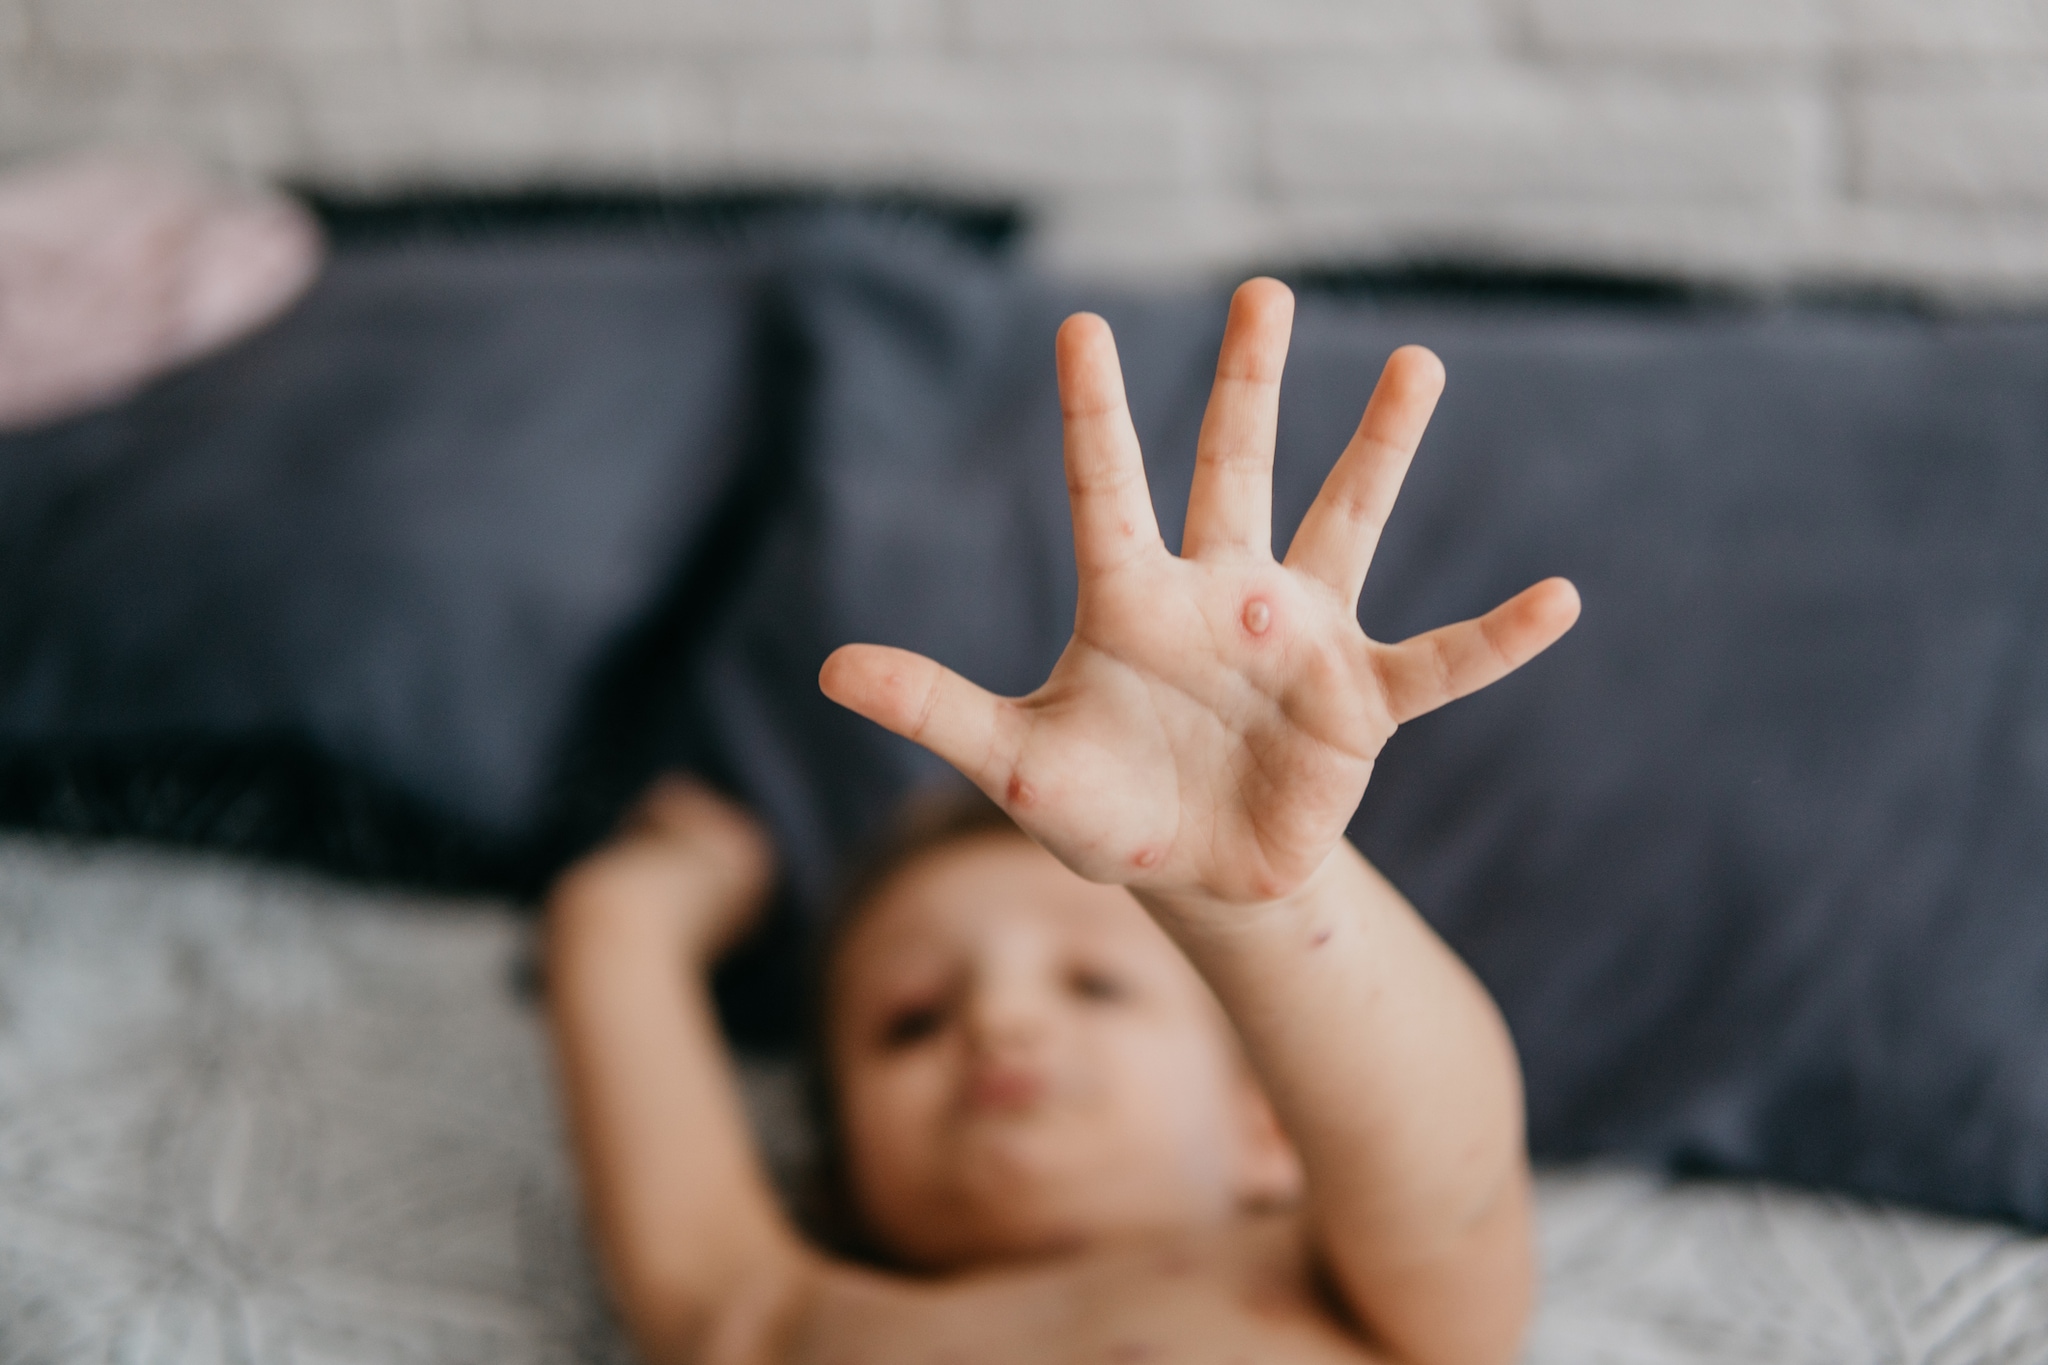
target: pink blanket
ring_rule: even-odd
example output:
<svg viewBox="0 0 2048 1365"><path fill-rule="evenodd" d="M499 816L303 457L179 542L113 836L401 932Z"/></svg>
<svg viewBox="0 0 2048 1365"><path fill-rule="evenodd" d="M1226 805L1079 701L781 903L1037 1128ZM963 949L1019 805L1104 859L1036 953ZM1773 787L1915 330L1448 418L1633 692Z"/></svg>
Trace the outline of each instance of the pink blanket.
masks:
<svg viewBox="0 0 2048 1365"><path fill-rule="evenodd" d="M0 430L27 428L114 400L174 367L218 348L278 315L318 274L323 252L319 230L305 211L279 196L223 185L176 161L122 153L90 153L25 167L0 177Z"/></svg>

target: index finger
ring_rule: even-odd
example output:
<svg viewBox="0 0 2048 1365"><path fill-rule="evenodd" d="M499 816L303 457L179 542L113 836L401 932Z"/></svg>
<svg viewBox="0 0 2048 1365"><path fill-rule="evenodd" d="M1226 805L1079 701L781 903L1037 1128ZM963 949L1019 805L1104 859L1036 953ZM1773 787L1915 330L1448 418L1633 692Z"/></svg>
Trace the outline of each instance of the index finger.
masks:
<svg viewBox="0 0 2048 1365"><path fill-rule="evenodd" d="M1162 544L1146 480L1140 449L1128 407L1114 340L1107 323L1097 315L1078 312L1063 323L1057 336L1056 351L1063 424L1066 468L1078 568L1083 577L1114 569L1146 550Z"/></svg>

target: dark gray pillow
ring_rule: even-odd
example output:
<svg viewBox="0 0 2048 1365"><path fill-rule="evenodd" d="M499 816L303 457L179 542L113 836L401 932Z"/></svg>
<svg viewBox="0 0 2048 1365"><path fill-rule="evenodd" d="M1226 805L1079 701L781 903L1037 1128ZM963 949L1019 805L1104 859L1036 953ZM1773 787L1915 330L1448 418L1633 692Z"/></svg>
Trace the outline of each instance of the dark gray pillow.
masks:
<svg viewBox="0 0 2048 1365"><path fill-rule="evenodd" d="M338 252L314 292L276 327L114 409L0 442L0 804L11 818L96 832L140 832L307 856L358 873L472 883L529 880L566 753L603 715L584 716L611 653L685 583L763 425L762 273L747 250L729 244L647 243L598 238L503 243L400 243Z"/></svg>
<svg viewBox="0 0 2048 1365"><path fill-rule="evenodd" d="M914 646L1005 692L1034 686L1065 640L1074 600L1050 340L1067 309L1096 306L1116 325L1163 525L1177 527L1225 302L1220 289L1149 300L1060 287L915 226L826 216L778 234L672 254L578 242L347 255L307 305L272 333L107 415L0 443L0 814L67 828L136 829L306 854L264 819L288 790L324 861L363 872L532 884L595 832L647 771L686 762L731 782L776 825L796 895L729 996L770 1032L795 1013L787 964L841 857L933 764L818 696L814 675L828 650L854 638ZM1305 297L1282 412L1275 518L1284 539L1351 429L1386 352L1416 339L1444 354L1452 381L1367 587L1365 624L1390 638L1474 612L1550 572L1577 579L1587 610L1568 640L1503 685L1405 728L1391 743L1352 832L1488 980L1524 1050L1535 1147L1798 1180L2048 1224L2048 459L2048 322L1795 310L1496 307Z"/></svg>

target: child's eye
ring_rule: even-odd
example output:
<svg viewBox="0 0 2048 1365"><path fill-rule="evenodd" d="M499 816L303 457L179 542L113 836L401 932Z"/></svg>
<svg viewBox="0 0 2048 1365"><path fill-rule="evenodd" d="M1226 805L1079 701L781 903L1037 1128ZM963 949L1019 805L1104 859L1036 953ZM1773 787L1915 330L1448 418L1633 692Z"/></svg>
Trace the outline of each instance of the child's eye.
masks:
<svg viewBox="0 0 2048 1365"><path fill-rule="evenodd" d="M1069 989L1079 998L1093 1002L1113 1002L1125 999L1129 993L1125 983L1115 976L1099 970L1087 968L1077 968L1069 975Z"/></svg>
<svg viewBox="0 0 2048 1365"><path fill-rule="evenodd" d="M893 1049L911 1046L936 1034L943 1021L942 1011L936 1006L917 1006L899 1011L888 1018L882 1033L882 1041L885 1047Z"/></svg>

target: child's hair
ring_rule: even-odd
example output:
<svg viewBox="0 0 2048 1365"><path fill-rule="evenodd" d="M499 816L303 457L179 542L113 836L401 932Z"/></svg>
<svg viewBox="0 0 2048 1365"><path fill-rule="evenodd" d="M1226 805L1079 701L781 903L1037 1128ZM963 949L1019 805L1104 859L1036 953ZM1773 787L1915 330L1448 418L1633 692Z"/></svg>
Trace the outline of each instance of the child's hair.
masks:
<svg viewBox="0 0 2048 1365"><path fill-rule="evenodd" d="M835 966L847 939L877 896L907 867L931 852L964 839L993 833L1027 837L991 799L974 787L953 785L912 794L876 837L851 860L839 884L823 931L817 938L810 963L802 1061L806 1103L815 1140L813 1158L800 1201L799 1216L815 1239L843 1255L878 1265L890 1265L887 1253L875 1244L862 1224L852 1189L833 1069L830 1031Z"/></svg>

